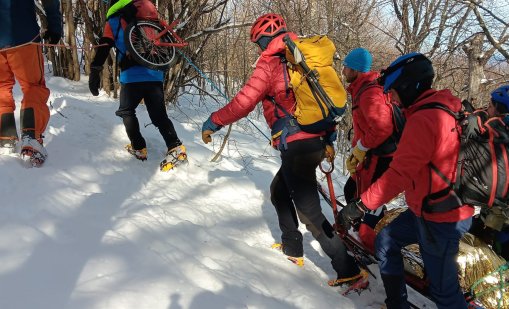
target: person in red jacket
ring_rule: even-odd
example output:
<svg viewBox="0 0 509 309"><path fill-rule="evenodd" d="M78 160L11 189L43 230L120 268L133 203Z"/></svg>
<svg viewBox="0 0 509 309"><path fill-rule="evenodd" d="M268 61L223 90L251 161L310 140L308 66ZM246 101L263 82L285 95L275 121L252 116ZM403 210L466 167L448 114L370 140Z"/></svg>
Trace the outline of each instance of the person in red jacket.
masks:
<svg viewBox="0 0 509 309"><path fill-rule="evenodd" d="M365 212L376 209L404 191L408 209L381 231L377 236L375 246L377 257L380 261L379 266L387 297L385 301L388 308L409 308L406 289L401 248L413 243L418 243L426 271L430 293L438 308L468 308L459 285L456 258L459 248L459 241L463 234L470 228L474 211L470 205L463 205L452 189L434 170L434 167L449 179L455 179L460 144L458 126L455 119L444 110L429 107L434 103L441 103L456 113L461 109L461 101L448 90L436 90L431 88L434 76L434 72L431 61L420 53L411 53L398 58L382 73L379 82L405 110L406 124L396 151L388 170L357 199L349 203L340 212L340 223L348 229L351 222L362 218Z"/></svg>
<svg viewBox="0 0 509 309"><path fill-rule="evenodd" d="M364 191L386 171L392 159L392 154L396 149L397 139L393 122L393 108L398 108L392 104L390 95L384 93L382 86L378 85L377 81L379 73L371 71L372 57L369 51L363 48L356 48L349 52L343 62L343 68L342 72L344 79L349 85L347 89L352 99L352 114L354 134L352 141L353 150L346 160L346 166L351 174L344 187L344 195L347 202L351 201ZM359 226L359 235L368 248L373 248L375 236L374 226L370 226L369 222L376 224L380 216L366 220Z"/></svg>
<svg viewBox="0 0 509 309"><path fill-rule="evenodd" d="M279 137L273 139L273 145L281 151L282 163L270 186L271 200L276 210L281 231L281 250L295 263L303 263L303 239L298 227L297 215L321 246L324 251L331 259L331 263L338 276L328 284L334 286L356 282L367 277L367 273L359 269L354 259L348 254L344 244L334 232L333 228L321 211L319 196L317 190L316 168L325 156L332 157L332 153L325 154L326 145L325 132L314 134L304 132L295 127L289 129L284 147ZM283 18L276 14L267 14L258 18L254 23L251 30L251 41L257 44L262 51L252 75L245 85L227 105L212 114L203 125L202 138L205 143L211 142L211 135L222 127L247 116L261 100L265 118L270 128L279 127L279 123L285 120L285 114L294 114L296 102L293 91L288 86L288 73L285 62L281 58L286 48L282 38L287 35L294 40L297 35L287 31L286 24Z"/></svg>

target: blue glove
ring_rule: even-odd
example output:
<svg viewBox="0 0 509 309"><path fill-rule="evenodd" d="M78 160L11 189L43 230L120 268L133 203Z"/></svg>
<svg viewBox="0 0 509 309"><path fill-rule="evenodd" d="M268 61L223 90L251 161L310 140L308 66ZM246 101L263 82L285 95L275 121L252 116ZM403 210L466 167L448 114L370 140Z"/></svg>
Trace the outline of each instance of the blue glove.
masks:
<svg viewBox="0 0 509 309"><path fill-rule="evenodd" d="M219 126L213 123L211 116L203 123L202 128L202 141L206 144L212 141L211 136L214 132L216 132L222 128L222 126Z"/></svg>

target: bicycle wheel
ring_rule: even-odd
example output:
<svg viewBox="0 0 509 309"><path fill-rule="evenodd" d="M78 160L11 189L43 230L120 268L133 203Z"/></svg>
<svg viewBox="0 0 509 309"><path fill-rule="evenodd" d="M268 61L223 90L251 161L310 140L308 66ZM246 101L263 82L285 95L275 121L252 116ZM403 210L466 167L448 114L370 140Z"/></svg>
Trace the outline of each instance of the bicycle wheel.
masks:
<svg viewBox="0 0 509 309"><path fill-rule="evenodd" d="M153 38L157 37L164 28L157 22L146 20L140 20L131 23L125 28L124 38L127 49L133 59L139 64L152 69L159 70L165 70L172 66L177 61L176 51L174 46L159 46L153 43ZM175 41L170 32L168 32L157 40L158 42L165 43L174 43Z"/></svg>

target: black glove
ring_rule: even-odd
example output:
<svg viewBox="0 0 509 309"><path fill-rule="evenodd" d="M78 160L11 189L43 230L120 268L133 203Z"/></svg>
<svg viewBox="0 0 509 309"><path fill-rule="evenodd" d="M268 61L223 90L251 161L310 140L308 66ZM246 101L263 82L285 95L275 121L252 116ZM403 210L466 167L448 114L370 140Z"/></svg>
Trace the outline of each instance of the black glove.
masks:
<svg viewBox="0 0 509 309"><path fill-rule="evenodd" d="M89 89L91 93L95 96L99 96L100 80L101 82L100 74L102 70L102 67L98 67L92 66L90 67L89 84Z"/></svg>
<svg viewBox="0 0 509 309"><path fill-rule="evenodd" d="M361 198L359 198L349 203L342 209L340 211L338 215L338 222L346 232L350 229L352 222L359 220L363 218L365 213L370 210L362 203Z"/></svg>
<svg viewBox="0 0 509 309"><path fill-rule="evenodd" d="M50 44L57 44L60 40L62 36L62 34L61 33L57 33L50 30L46 30L43 36L43 40L49 43Z"/></svg>

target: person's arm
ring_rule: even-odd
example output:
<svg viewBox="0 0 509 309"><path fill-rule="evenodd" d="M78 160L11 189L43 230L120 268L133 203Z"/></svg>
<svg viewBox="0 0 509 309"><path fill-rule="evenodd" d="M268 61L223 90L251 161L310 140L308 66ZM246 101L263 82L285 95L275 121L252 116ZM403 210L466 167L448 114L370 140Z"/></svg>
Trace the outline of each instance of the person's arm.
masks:
<svg viewBox="0 0 509 309"><path fill-rule="evenodd" d="M392 110L386 101L386 97L378 87L374 87L366 90L361 96L359 106L360 110L367 122L367 127L362 128L365 133L361 140L361 143L364 151L375 148L382 144L393 132Z"/></svg>
<svg viewBox="0 0 509 309"><path fill-rule="evenodd" d="M432 119L426 112L420 112L411 117L407 122L396 151L392 161L387 171L361 195L362 203L369 209L374 210L383 204L388 202L397 195L413 185L413 181L422 169L427 167L434 153L436 143L435 138L437 128Z"/></svg>
<svg viewBox="0 0 509 309"><path fill-rule="evenodd" d="M220 126L228 125L247 116L252 111L253 111L257 104L264 99L269 91L271 82L270 68L267 62L258 62L257 66L252 75L244 86L228 104L211 115L211 118L214 124Z"/></svg>
<svg viewBox="0 0 509 309"><path fill-rule="evenodd" d="M55 44L59 41L63 34L62 15L60 11L60 0L42 0L42 4L47 18L48 28L44 36L45 39L49 39L51 44Z"/></svg>
<svg viewBox="0 0 509 309"><path fill-rule="evenodd" d="M100 74L103 68L103 66L109 54L110 49L114 46L114 38L112 30L109 22L107 22L104 31L103 36L98 42L100 46L96 49L96 53L90 65L89 85L89 89L91 93L95 96L99 95L100 81L101 81Z"/></svg>
<svg viewBox="0 0 509 309"><path fill-rule="evenodd" d="M109 21L105 25L103 35L99 40L98 45L104 45L96 48L96 53L92 62L91 63L91 68L93 67L97 68L102 67L106 60L109 54L110 49L114 46L114 38L112 30Z"/></svg>

